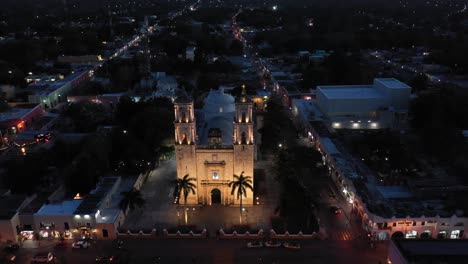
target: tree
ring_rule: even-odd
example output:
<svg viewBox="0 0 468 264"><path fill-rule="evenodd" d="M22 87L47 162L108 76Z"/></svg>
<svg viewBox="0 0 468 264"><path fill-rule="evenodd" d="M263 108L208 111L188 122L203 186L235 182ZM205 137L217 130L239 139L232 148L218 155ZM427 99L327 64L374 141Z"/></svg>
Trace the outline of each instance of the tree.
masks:
<svg viewBox="0 0 468 264"><path fill-rule="evenodd" d="M412 91L413 93L417 93L423 91L427 89L429 82L429 78L424 74L419 74L411 80L410 85L412 87Z"/></svg>
<svg viewBox="0 0 468 264"><path fill-rule="evenodd" d="M242 171L240 175L241 176L233 175L234 179L234 180L230 182L228 186L232 188L231 191L231 196L232 194L233 196L237 189L237 199L240 199L240 224L242 224L242 200L243 196L247 197L247 189L249 189L253 191L251 176L243 176L244 172Z"/></svg>
<svg viewBox="0 0 468 264"><path fill-rule="evenodd" d="M119 206L124 212L125 215L127 208L130 208L130 210L134 210L136 207L140 208L144 206L145 202L140 191L136 189L132 189L134 190L123 192L121 192L122 198L119 204Z"/></svg>
<svg viewBox="0 0 468 264"><path fill-rule="evenodd" d="M182 179L180 178L177 179L176 184L179 199L182 192L183 193L184 199L184 210L185 224L189 223L188 222L187 207L187 197L191 192L194 196L195 194L196 185L191 181L196 181L196 178L189 178L189 174L186 174Z"/></svg>

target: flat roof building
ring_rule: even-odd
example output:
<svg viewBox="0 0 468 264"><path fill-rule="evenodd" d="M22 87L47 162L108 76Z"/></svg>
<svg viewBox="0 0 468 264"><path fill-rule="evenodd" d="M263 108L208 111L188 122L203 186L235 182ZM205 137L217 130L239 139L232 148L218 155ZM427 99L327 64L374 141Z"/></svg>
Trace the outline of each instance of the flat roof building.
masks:
<svg viewBox="0 0 468 264"><path fill-rule="evenodd" d="M419 264L436 263L453 264L468 263L468 241L464 240L391 240L388 250L388 258L387 262L390 264Z"/></svg>
<svg viewBox="0 0 468 264"><path fill-rule="evenodd" d="M406 116L408 108L411 92L411 87L393 78L382 78L375 79L372 85L350 85L328 86L317 86L317 92L316 103L318 107L333 128L374 129L391 127L395 126L395 121L402 119L401 115Z"/></svg>

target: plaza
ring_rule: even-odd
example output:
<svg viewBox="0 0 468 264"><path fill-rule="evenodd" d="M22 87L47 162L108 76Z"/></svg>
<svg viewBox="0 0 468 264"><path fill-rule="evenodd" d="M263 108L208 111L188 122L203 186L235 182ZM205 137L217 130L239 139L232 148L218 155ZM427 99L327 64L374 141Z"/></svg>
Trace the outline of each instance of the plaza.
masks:
<svg viewBox="0 0 468 264"><path fill-rule="evenodd" d="M176 176L176 163L174 158L161 164L161 166L150 173L141 191L142 195L146 202L144 206L128 213L123 229L135 231L153 229L170 228L185 224L183 213L183 204L174 204L174 192ZM206 228L210 234L214 234L220 228L229 228L239 224L239 206L207 205L189 205L188 226L195 226L199 230ZM270 219L273 214L277 202L278 190L277 184L272 177L259 177L259 186L261 195L256 196L259 204L244 206L245 210L243 214L243 223L255 230L262 229L266 229L270 227ZM272 167L271 161L259 161L256 166L260 170L264 169L267 176L270 173L268 169Z"/></svg>

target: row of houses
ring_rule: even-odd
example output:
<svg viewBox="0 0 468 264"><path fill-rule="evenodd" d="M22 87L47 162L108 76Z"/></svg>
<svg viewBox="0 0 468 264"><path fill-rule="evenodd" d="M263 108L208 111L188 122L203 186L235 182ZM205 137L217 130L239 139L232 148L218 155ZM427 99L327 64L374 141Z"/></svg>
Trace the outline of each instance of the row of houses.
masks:
<svg viewBox="0 0 468 264"><path fill-rule="evenodd" d="M468 225L468 219L461 210L449 210L442 200L417 194L407 186L397 185L384 185L379 182L375 174L349 154L346 150L333 135L337 129L357 129L362 130L388 128L399 128L393 122L381 123L376 119L372 119L372 112L377 111L379 106L386 103L389 107L393 106L404 113L410 100L408 87L393 79L376 79L373 86L359 87L360 86L318 87L317 95L317 100L292 99L292 111L296 124L300 130L307 134L314 147L322 154L324 163L328 168L330 177L336 185L345 199L359 215L363 228L371 234L373 239L384 240L392 237L415 238L436 238L459 239L468 237L464 232L464 226ZM337 117L346 117L346 113L350 113L358 111L362 119L359 123L355 116L347 116L360 126L338 126L334 125ZM390 101L382 98L382 93L379 89L390 89L389 93ZM375 99L379 102L367 104L366 101ZM383 84L385 87L374 87Z"/></svg>
<svg viewBox="0 0 468 264"><path fill-rule="evenodd" d="M89 194L83 197L78 194L73 199L57 199L53 197L62 198L61 189L44 200L34 196L12 195L7 192L0 195L0 240L5 241L9 240L14 241L40 239L62 238L67 239L81 239L85 238L98 239L116 239L117 229L125 222L126 211L119 206L122 199L122 193L137 188L143 174L139 178L103 177Z"/></svg>

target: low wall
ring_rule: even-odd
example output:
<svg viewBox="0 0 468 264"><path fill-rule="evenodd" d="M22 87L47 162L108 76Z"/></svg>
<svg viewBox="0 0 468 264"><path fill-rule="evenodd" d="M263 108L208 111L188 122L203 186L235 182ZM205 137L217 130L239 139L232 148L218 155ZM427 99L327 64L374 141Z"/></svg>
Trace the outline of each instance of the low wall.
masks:
<svg viewBox="0 0 468 264"><path fill-rule="evenodd" d="M155 229L154 228L151 232L147 233L144 232L140 230L140 231L134 233L129 230L128 231L123 233L119 233L117 230L116 234L118 239L127 238L141 238L154 239L158 237L157 230Z"/></svg>
<svg viewBox="0 0 468 264"><path fill-rule="evenodd" d="M183 238L196 239L207 238L207 230L205 229L204 228L200 234L195 233L192 231L191 231L187 234L183 234L179 231L178 231L174 234L168 233L168 232L165 228L163 231L163 237L166 238Z"/></svg>
<svg viewBox="0 0 468 264"><path fill-rule="evenodd" d="M144 232L141 230L137 232L133 232L129 230L126 232L121 233L117 232L117 238L120 239L130 239L135 238L142 239L140 238L146 239L169 238L194 238L198 239L207 238L208 233L206 229L203 229L201 233L193 233L195 232L191 231L188 233L184 234L179 231L175 233L169 233L166 228L162 230L162 233L158 233L156 229L154 229L150 232Z"/></svg>
<svg viewBox="0 0 468 264"><path fill-rule="evenodd" d="M239 234L235 231L232 233L231 234L225 233L223 229L220 229L219 232L219 238L226 239L263 239L264 235L264 233L263 229L260 229L257 234L251 234L248 231L243 234Z"/></svg>
<svg viewBox="0 0 468 264"><path fill-rule="evenodd" d="M271 229L269 234L269 238L273 240L279 240L283 239L292 240L311 239L318 239L323 240L324 238L324 236L322 234L318 233L308 234L304 234L300 231L299 233L295 234L291 234L287 231L283 234L278 234L272 229Z"/></svg>

